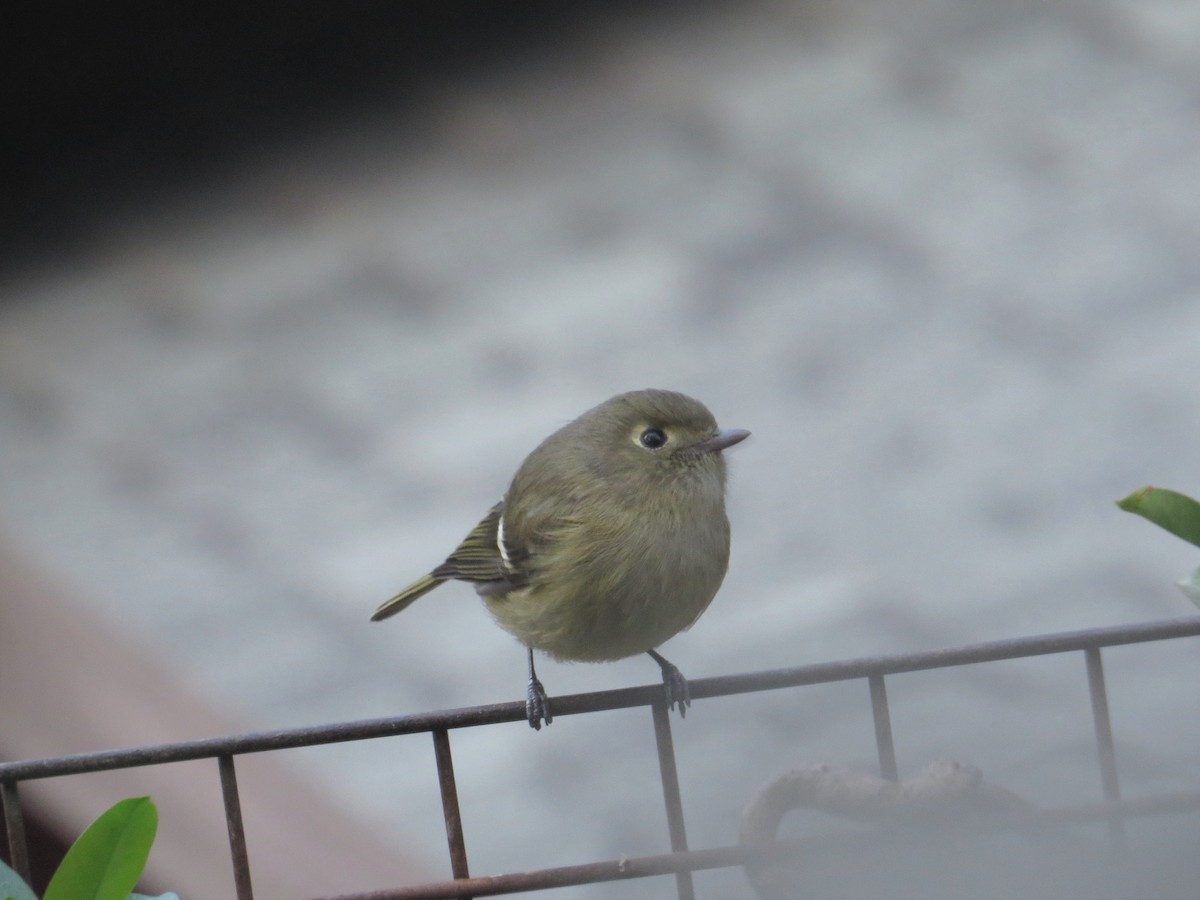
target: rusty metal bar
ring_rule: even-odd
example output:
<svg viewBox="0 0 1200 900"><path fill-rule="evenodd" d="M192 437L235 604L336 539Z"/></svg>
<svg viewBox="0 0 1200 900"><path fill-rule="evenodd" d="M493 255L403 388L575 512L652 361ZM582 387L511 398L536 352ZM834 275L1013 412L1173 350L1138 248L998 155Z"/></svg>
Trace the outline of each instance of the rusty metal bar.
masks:
<svg viewBox="0 0 1200 900"><path fill-rule="evenodd" d="M233 757L229 755L222 755L217 758L219 768L236 892L237 900L253 900L253 895L240 801Z"/></svg>
<svg viewBox="0 0 1200 900"><path fill-rule="evenodd" d="M1101 652L1097 646L1085 649L1085 655L1095 734L1102 785L1105 800L1112 803L1121 801L1113 736ZM1124 850L1127 844L1123 818L1117 813L1108 819L1110 839L1115 849Z"/></svg>
<svg viewBox="0 0 1200 900"><path fill-rule="evenodd" d="M396 735L428 732L437 726L450 728L493 724L508 721L526 721L524 701L418 714L186 741L17 762L0 763L0 780L19 781L186 761L355 741ZM624 702L610 708L640 705L635 702Z"/></svg>
<svg viewBox="0 0 1200 900"><path fill-rule="evenodd" d="M17 782L4 781L0 785L11 864L11 868L28 884L32 883L31 870L28 852L28 848L18 790Z"/></svg>
<svg viewBox="0 0 1200 900"><path fill-rule="evenodd" d="M661 697L651 706L670 841L673 854L688 851L686 832L679 781L670 723L668 706L665 699ZM691 869L680 869L675 872L677 892L680 900L694 900L695 892Z"/></svg>
<svg viewBox="0 0 1200 900"><path fill-rule="evenodd" d="M1087 661L1102 778L1107 801L1093 809L1047 813L1038 822L1107 820L1115 824L1114 839L1123 840L1123 819L1128 816L1200 810L1200 794L1179 794L1130 802L1120 801L1110 719L1100 653L1102 647L1200 635L1200 617L997 641L923 653L881 656L691 681L693 697L714 697L866 677L870 688L883 773L896 769L884 675L1083 650ZM239 900L252 898L233 756L241 754L430 731L450 763L448 729L511 722L525 722L525 705L521 701L419 714L35 760L0 763L0 777L10 841L16 860L27 859L17 793L18 781L204 758L219 759ZM670 724L660 684L555 698L555 713L560 716L645 705L652 707L673 853L484 878L464 878L435 885L353 896L367 898L454 897L503 893L604 880L676 873L681 898L692 897L691 870L738 864L746 852L742 847L688 852ZM464 844L461 872L466 872Z"/></svg>
<svg viewBox="0 0 1200 900"><path fill-rule="evenodd" d="M1194 791L1108 802L1066 808L1037 811L1014 821L1014 826L1060 825L1067 823L1093 822L1118 816L1122 818L1143 817L1158 815L1177 815L1200 812L1200 791Z"/></svg>
<svg viewBox="0 0 1200 900"><path fill-rule="evenodd" d="M1185 618L1127 626L1089 629L980 643L945 649L906 654L886 655L688 681L693 699L800 686L869 677L873 674L894 674L1061 653L1096 647L1110 646L1200 635L1200 615Z"/></svg>
<svg viewBox="0 0 1200 900"><path fill-rule="evenodd" d="M320 726L264 732L41 759L0 763L0 781L17 781L260 752L431 731L439 726L446 729L527 721L524 700L511 702ZM1110 646L1200 635L1200 616L1135 625L1092 629L991 642L912 654L887 655L688 681L693 699L739 694L890 674L1050 654ZM660 684L555 697L555 717L598 711L651 705L663 696Z"/></svg>
<svg viewBox="0 0 1200 900"><path fill-rule="evenodd" d="M459 880L469 878L468 862L453 766L453 762L448 731L442 727L432 731L442 804L453 878ZM466 893L457 896L467 898Z"/></svg>
<svg viewBox="0 0 1200 900"><path fill-rule="evenodd" d="M729 846L649 856L624 858L515 873L473 877L460 882L448 881L325 898L321 900L435 900L458 897L464 889L479 897L529 892L587 884L667 875L682 871L696 871L745 865L752 862L788 861L827 850L861 847L866 854L879 843L881 832L870 830L821 835L757 846ZM956 820L951 826L958 833L969 830L985 833L1010 829L1057 827L1067 822L1097 822L1112 815L1111 804L1105 803L1057 810L1030 810L993 826L970 826ZM1200 811L1200 791L1122 801L1119 805L1125 816L1180 814ZM887 830L887 839L903 839L911 829ZM920 838L920 828L911 836Z"/></svg>
<svg viewBox="0 0 1200 900"><path fill-rule="evenodd" d="M883 673L874 673L868 677L875 732L882 777L892 781L898 781L898 772L885 683Z"/></svg>
<svg viewBox="0 0 1200 900"><path fill-rule="evenodd" d="M461 890L467 890L476 896L493 896L597 883L667 875L739 865L764 853L757 848L724 847L695 851L617 859L517 873L474 877L461 882L442 882L364 893L341 895L323 900L439 900L458 897Z"/></svg>

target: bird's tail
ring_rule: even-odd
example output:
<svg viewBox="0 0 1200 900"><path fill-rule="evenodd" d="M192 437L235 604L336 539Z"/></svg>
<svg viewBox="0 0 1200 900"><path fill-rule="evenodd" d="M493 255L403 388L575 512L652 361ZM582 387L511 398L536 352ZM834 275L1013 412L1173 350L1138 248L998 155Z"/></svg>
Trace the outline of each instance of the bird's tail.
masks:
<svg viewBox="0 0 1200 900"><path fill-rule="evenodd" d="M432 575L426 575L407 587L399 593L379 606L371 617L371 621L378 621L399 613L420 597L442 584L447 579L437 578Z"/></svg>

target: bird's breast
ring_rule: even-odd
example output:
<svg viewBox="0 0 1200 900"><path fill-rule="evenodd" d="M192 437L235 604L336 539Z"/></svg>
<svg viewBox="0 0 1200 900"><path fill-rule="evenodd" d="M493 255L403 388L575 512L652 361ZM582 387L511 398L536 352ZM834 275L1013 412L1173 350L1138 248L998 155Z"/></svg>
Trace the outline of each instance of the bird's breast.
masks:
<svg viewBox="0 0 1200 900"><path fill-rule="evenodd" d="M685 516L654 509L636 517L592 517L585 522L565 522L548 534L532 555L530 581L519 589L483 599L499 624L529 646L566 660L609 660L623 658L656 647L692 624L708 605L724 579L729 554L729 530L722 504Z"/></svg>

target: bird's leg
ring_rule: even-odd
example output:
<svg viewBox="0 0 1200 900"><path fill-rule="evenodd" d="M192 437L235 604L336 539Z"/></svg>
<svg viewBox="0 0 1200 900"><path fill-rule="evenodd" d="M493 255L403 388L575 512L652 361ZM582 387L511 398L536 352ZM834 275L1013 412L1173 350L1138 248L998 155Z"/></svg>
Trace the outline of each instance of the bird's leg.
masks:
<svg viewBox="0 0 1200 900"><path fill-rule="evenodd" d="M542 721L547 725L551 724L552 718L549 700L543 686L536 676L532 648L528 648L528 668L529 676L526 705L527 717L530 727L536 730L540 730Z"/></svg>
<svg viewBox="0 0 1200 900"><path fill-rule="evenodd" d="M690 706L691 699L689 683L678 668L654 650L645 651L659 664L661 669L669 707L673 709L677 702L681 717L685 717L687 707Z"/></svg>

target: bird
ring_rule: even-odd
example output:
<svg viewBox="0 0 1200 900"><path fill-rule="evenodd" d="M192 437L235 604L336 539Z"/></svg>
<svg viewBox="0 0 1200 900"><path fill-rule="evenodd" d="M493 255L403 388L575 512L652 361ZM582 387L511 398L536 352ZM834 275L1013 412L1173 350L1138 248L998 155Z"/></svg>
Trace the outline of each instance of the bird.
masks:
<svg viewBox="0 0 1200 900"><path fill-rule="evenodd" d="M745 429L720 429L706 405L681 393L656 388L621 393L595 406L544 439L523 461L504 495L441 564L377 607L371 621L388 619L448 580L470 582L498 624L526 646L528 665L526 719L535 731L552 722L551 703L533 665L535 649L559 661L611 661L646 653L660 666L669 707L685 715L691 699L687 679L655 648L695 622L717 594L729 566L730 528L725 509L726 463L722 452L750 436Z"/></svg>

